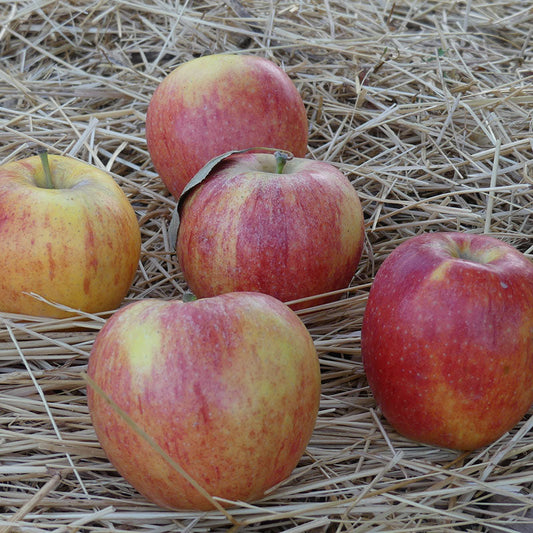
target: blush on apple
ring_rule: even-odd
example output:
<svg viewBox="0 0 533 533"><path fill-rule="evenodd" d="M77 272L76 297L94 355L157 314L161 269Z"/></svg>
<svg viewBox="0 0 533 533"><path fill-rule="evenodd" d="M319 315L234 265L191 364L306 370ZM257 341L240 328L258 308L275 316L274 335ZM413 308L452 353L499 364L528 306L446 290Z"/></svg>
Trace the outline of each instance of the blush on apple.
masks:
<svg viewBox="0 0 533 533"><path fill-rule="evenodd" d="M111 317L97 336L89 358L88 376L104 393L99 395L92 386L88 386L88 405L97 436L108 457L123 477L148 498L163 507L182 509L210 509L213 503L180 474L148 440L141 437L107 401L106 395L121 409L197 483L212 496L235 502L259 500L266 491L285 479L297 465L313 432L319 407L321 378L318 357L310 334L296 314L276 299L259 293L233 293L188 303L145 299L125 306Z"/></svg>
<svg viewBox="0 0 533 533"><path fill-rule="evenodd" d="M383 414L398 432L416 441L459 450L472 450L492 443L517 424L533 403L533 263L515 248L493 237L457 232L437 232L414 237L399 245L382 264L371 288L362 328L362 358L370 387Z"/></svg>
<svg viewBox="0 0 533 533"><path fill-rule="evenodd" d="M69 157L51 155L42 157L34 156L0 165L0 310L5 312L52 317L64 317L73 314L45 301L90 313L112 310L119 306L129 290L137 268L141 247L140 231L135 213L124 192L109 174L93 166ZM43 298L37 299L31 293Z"/></svg>
<svg viewBox="0 0 533 533"><path fill-rule="evenodd" d="M306 112L301 95L288 75L272 61L249 54L215 54L194 59L180 65L164 79L156 89L151 99L146 115L146 137L148 149L155 168L170 192L177 198L191 178L211 159L228 151L257 147L269 147L287 150L300 157L307 152L308 124Z"/></svg>
<svg viewBox="0 0 533 533"><path fill-rule="evenodd" d="M180 222L177 241L177 256L189 288L200 298L235 291L256 291L271 295L285 302L314 297L291 305L294 310L335 300L339 295L323 294L346 288L354 275L362 253L364 238L363 213L358 196L352 184L340 170L328 163L302 158L284 159L282 154L248 152L231 155L215 166L206 179L184 194L180 208Z"/></svg>

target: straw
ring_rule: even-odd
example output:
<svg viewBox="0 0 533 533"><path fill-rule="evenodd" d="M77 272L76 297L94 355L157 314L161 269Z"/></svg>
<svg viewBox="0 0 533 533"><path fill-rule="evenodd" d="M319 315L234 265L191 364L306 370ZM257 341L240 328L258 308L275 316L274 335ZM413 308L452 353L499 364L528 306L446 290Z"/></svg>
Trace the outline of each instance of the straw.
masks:
<svg viewBox="0 0 533 533"><path fill-rule="evenodd" d="M360 351L361 324L370 286L381 263L398 244L422 232L453 230L497 236L533 259L533 85L532 10L525 2L501 0L490 2L311 0L174 2L166 0L24 1L0 3L0 164L42 151L73 156L108 171L127 194L141 225L142 253L137 274L124 304L144 298L182 298L188 289L176 259L168 227L176 204L152 167L143 131L148 103L158 83L176 66L199 55L223 52L250 53L271 59L288 73L302 94L310 120L308 157L328 161L342 169L358 192L364 209L366 233L363 256L350 287L338 294L339 301L299 312L318 349L323 377L320 412L310 444L293 473L258 502L236 504L229 519L223 512L168 511L148 502L115 471L100 447L90 421L83 378L93 341L110 313L57 320L1 313L0 333L0 531L100 533L110 531L182 532L229 531L236 524L245 532L364 532L533 531L533 409L513 429L488 447L466 454L414 443L396 433L379 412L365 378Z"/></svg>

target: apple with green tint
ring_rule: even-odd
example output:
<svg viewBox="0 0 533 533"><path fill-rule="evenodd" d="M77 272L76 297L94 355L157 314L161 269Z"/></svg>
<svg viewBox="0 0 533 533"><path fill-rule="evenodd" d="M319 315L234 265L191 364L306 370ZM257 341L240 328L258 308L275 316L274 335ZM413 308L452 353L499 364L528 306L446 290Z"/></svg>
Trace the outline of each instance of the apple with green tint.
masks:
<svg viewBox="0 0 533 533"><path fill-rule="evenodd" d="M184 194L180 209L180 223L177 240L177 256L189 288L200 298L234 291L255 291L269 294L285 302L314 297L291 305L294 310L333 301L339 294L324 296L325 293L346 289L354 275L362 253L364 238L363 212L356 190L345 175L337 168L329 163L302 158L288 159L285 154L248 152L230 155L214 167L206 179Z"/></svg>
<svg viewBox="0 0 533 533"><path fill-rule="evenodd" d="M65 317L73 314L43 300L85 312L94 313L111 310L119 306L129 290L138 264L141 242L140 231L134 210L122 190L109 174L89 164L67 157L44 154L0 165L0 311L50 317Z"/></svg>
<svg viewBox="0 0 533 533"><path fill-rule="evenodd" d="M170 192L177 198L191 178L211 159L228 151L257 147L269 147L287 150L300 158L307 152L308 126L306 111L301 95L289 76L273 62L262 57L249 54L214 54L197 58L182 64L164 78L154 92L148 107L146 119L146 135L147 145L154 167Z"/></svg>
<svg viewBox="0 0 533 533"><path fill-rule="evenodd" d="M320 396L320 370L317 354L309 332L295 313L276 299L259 293L233 293L189 302L148 299L129 304L113 315L98 334L90 355L88 369L88 405L95 430L103 449L120 474L150 500L167 509L212 509L213 503L166 458L165 454L210 495L234 502L259 500L266 491L289 476L304 452L315 426Z"/></svg>
<svg viewBox="0 0 533 533"><path fill-rule="evenodd" d="M403 242L387 257L378 271L370 291L362 328L362 356L369 385L383 414L398 432L411 439L438 446L460 450L472 450L492 443L517 424L533 404L533 263L515 248L494 237L456 232L438 232L420 235Z"/></svg>

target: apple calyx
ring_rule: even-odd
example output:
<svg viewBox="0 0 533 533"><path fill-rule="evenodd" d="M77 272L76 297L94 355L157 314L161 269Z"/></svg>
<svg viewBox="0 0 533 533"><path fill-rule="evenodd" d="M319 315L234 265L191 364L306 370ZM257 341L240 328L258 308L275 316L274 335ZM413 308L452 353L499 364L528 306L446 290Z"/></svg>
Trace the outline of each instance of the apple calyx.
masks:
<svg viewBox="0 0 533 533"><path fill-rule="evenodd" d="M48 153L46 149L45 149L41 151L40 150L39 155L42 163L45 179L45 188L49 189L53 189L52 177L50 168L49 164Z"/></svg>
<svg viewBox="0 0 533 533"><path fill-rule="evenodd" d="M287 162L288 161L293 158L293 155L289 152L279 150L274 153L274 156L276 160L276 173L278 174L282 174L285 166Z"/></svg>

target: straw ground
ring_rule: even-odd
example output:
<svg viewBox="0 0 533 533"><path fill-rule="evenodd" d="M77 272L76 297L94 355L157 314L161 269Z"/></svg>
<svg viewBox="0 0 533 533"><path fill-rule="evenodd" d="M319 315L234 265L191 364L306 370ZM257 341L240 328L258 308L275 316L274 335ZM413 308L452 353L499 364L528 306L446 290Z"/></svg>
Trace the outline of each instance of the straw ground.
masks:
<svg viewBox="0 0 533 533"><path fill-rule="evenodd" d="M5 532L210 531L332 532L367 531L533 531L533 411L495 444L467 455L420 445L399 437L381 416L367 387L360 356L360 324L372 278L386 256L404 239L425 231L454 230L495 235L532 257L533 190L533 14L528 1L374 1L346 0L242 1L98 0L84 1L21 0L0 3L0 163L33 154L40 148L76 157L108 170L126 192L139 218L143 240L141 262L126 302L149 297L180 298L187 289L168 238L168 223L175 204L152 168L144 137L144 119L150 96L161 79L181 62L207 53L230 52L259 54L283 66L300 90L308 110L310 133L308 157L332 162L344 171L360 194L366 217L366 248L353 282L336 303L300 313L318 348L323 375L322 401L317 426L307 451L293 475L258 503L237 505L229 514L164 511L139 496L109 465L93 433L87 409L83 374L92 342L108 315L52 320L0 314L0 529Z"/></svg>

